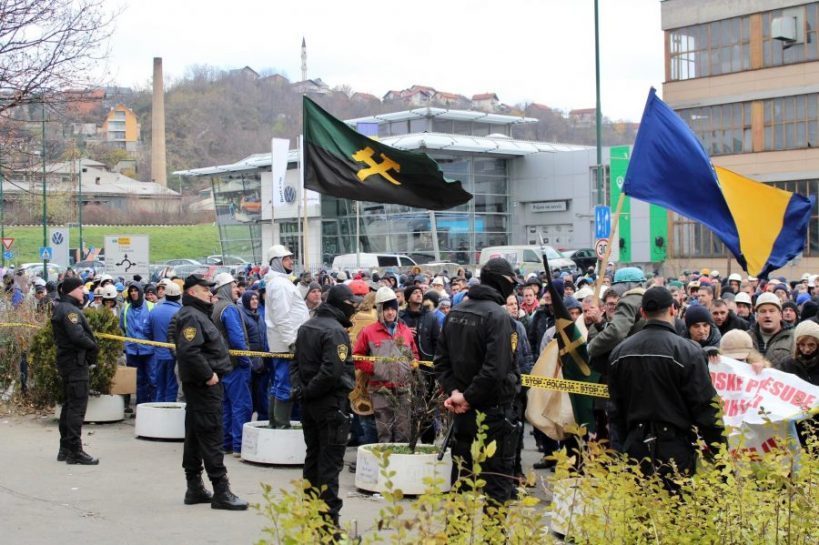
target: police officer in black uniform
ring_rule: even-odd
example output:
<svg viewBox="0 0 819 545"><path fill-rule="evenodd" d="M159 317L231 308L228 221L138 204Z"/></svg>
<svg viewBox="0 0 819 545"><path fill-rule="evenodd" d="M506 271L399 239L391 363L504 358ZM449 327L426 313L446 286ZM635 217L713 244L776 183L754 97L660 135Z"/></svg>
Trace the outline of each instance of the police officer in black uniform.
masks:
<svg viewBox="0 0 819 545"><path fill-rule="evenodd" d="M347 329L353 325L350 320L362 298L355 296L347 285L340 284L329 289L327 300L316 309L315 316L306 322L299 328L296 341L296 357L290 371L293 398L301 401L303 432L307 449L303 472L304 479L318 489L325 487L320 494L329 509L329 523L338 528L340 511L343 502L338 496L339 478L351 424L348 396L355 384L353 358Z"/></svg>
<svg viewBox="0 0 819 545"><path fill-rule="evenodd" d="M210 288L215 284L194 273L185 279L182 300L183 307L175 316L169 329L169 338L175 343L179 375L186 401L185 435L183 455L183 465L187 481L187 491L184 500L185 504L211 503L212 509L243 510L248 509L248 503L238 498L231 492L224 463L222 410L223 388L219 378L232 370L227 348L223 338L211 319L213 307ZM214 489L213 496L204 486L201 476L203 463Z"/></svg>
<svg viewBox="0 0 819 545"><path fill-rule="evenodd" d="M717 395L709 376L706 354L698 344L677 335L674 325L675 312L671 293L665 287L652 287L643 294L641 313L647 321L643 329L617 346L610 355L609 382L609 420L623 440L622 451L641 463L643 474L659 473L669 491L676 488L671 479L672 472L669 463L673 460L682 474L691 474L695 471L696 457L694 426L709 446L724 441L714 401Z"/></svg>
<svg viewBox="0 0 819 545"><path fill-rule="evenodd" d="M51 320L56 348L56 364L63 383L64 399L59 419L60 445L57 460L71 464L96 465L100 461L85 452L82 447L81 430L88 402L89 388L89 366L95 365L98 351L98 346L81 308L84 296L81 279L75 277L71 277L64 280L61 286L61 295L52 315Z"/></svg>
<svg viewBox="0 0 819 545"><path fill-rule="evenodd" d="M488 427L486 444L496 440L496 453L483 464L486 495L495 502L504 503L510 499L514 488L514 463L519 426L516 412L513 406L516 394L520 386L520 376L514 357L517 342L527 342L517 338L516 329L504 305L516 285L514 272L510 264L502 258L493 258L481 269L480 284L469 289L466 299L450 311L438 341L434 362L436 377L448 396L444 406L455 415L452 449L452 458L462 458L464 471L472 471L471 445L477 434L476 411L486 414L484 424ZM455 463L452 474L452 483L459 477L459 468Z"/></svg>

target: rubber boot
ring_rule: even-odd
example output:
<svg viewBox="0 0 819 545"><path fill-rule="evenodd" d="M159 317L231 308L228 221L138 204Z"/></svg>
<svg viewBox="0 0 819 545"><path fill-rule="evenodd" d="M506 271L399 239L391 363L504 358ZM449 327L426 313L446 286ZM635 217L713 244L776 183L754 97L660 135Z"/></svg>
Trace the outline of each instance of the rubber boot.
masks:
<svg viewBox="0 0 819 545"><path fill-rule="evenodd" d="M187 476L187 489L184 500L184 504L191 505L205 503L211 503L213 496L205 487L200 474L192 476Z"/></svg>
<svg viewBox="0 0 819 545"><path fill-rule="evenodd" d="M233 510L244 510L248 509L248 502L241 499L234 495L230 489L227 477L223 477L213 483L214 489L214 494L211 503L212 509Z"/></svg>
<svg viewBox="0 0 819 545"><path fill-rule="evenodd" d="M281 429L288 429L291 427L290 422L290 418L292 414L293 401L288 401L276 400L274 406L274 412L273 412L275 424L274 428Z"/></svg>
<svg viewBox="0 0 819 545"><path fill-rule="evenodd" d="M270 428L276 428L276 422L274 417L276 404L277 402L276 398L271 395L268 399L268 419L269 417L268 426Z"/></svg>

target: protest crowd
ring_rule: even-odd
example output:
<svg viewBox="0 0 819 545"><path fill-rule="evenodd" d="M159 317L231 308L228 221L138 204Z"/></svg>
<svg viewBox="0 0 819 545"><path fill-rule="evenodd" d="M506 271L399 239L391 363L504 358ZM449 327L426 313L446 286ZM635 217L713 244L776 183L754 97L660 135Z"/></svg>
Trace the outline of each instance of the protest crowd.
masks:
<svg viewBox="0 0 819 545"><path fill-rule="evenodd" d="M268 264L246 267L234 276L223 272L213 277L161 278L156 284L72 270L50 283L10 270L3 275L5 294L2 304L11 311L27 306L44 313L53 313L66 298L66 287L81 295L75 306L108 309L118 318L125 341L122 364L138 369L136 398L126 400L126 413L141 403L175 401L202 394L183 361L197 344L198 330L175 323L175 316L190 305L197 305L218 332L224 359L227 349L274 353L283 357L231 356L214 375L222 386L220 444L209 447L240 458L243 425L252 420L267 420L272 428L287 428L301 420L308 446L305 476L329 486L326 498L336 525L339 519L338 478L345 446L409 441L412 373L420 373L430 398L442 389L445 403L422 430L420 441L430 443L444 434L443 406L458 418L477 409L492 415L495 409L511 427L497 432L508 445L508 466L498 466L523 483L528 470L520 462L528 388L521 386L521 375L529 375L542 352L567 329L560 319L563 311L586 335L589 362L597 382L608 384L613 398L591 401L592 421L583 422L597 439L607 439L614 448L629 452L655 434L682 437L689 446L689 427L696 424L704 437L716 424L707 361L718 361L721 355L744 362L756 373L770 367L792 374L813 385L819 385L819 275L762 279L705 269L687 270L672 279L634 267L608 268L600 279L592 268L580 274L524 274L499 258L474 275L467 267L433 273L420 266L407 271L329 270L295 275L292 252L276 244ZM632 416L644 410L633 391L635 379L651 381L652 370L633 358L658 357L666 345L692 361L675 362L685 373L689 391L668 393L659 376L653 419ZM224 472L219 473L221 455L211 468L205 454L190 457L186 438L186 472L189 488L185 503L211 502L199 475L202 458L216 489L221 481L220 509L242 509L248 506L230 493ZM574 444L555 440L535 427L531 432L543 457L533 467L537 471L554 467L554 451ZM467 341L475 323L492 318L497 339ZM98 463L84 452L62 451L74 463ZM479 381L481 372L497 373L501 380L488 386ZM176 350L141 344L139 340L176 343ZM215 356L204 348L212 339L203 332L202 363ZM497 342L511 349L508 356L493 356ZM801 422L797 429L803 442L811 428ZM511 496L500 488L489 492L502 501ZM681 461L686 455L677 451L666 456ZM658 316L667 310L668 319L660 326ZM458 368L471 358L474 369ZM328 440L328 426L337 431ZM720 441L718 430L709 439Z"/></svg>

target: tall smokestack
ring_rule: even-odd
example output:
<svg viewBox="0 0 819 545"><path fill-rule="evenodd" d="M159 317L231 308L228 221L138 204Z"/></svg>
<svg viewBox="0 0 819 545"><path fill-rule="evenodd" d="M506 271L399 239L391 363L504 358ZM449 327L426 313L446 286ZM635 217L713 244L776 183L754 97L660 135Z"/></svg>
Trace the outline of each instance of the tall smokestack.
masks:
<svg viewBox="0 0 819 545"><path fill-rule="evenodd" d="M165 119L164 104L164 92L162 62L162 57L155 57L153 60L153 87L152 110L152 136L151 159L151 180L167 188L166 169Z"/></svg>

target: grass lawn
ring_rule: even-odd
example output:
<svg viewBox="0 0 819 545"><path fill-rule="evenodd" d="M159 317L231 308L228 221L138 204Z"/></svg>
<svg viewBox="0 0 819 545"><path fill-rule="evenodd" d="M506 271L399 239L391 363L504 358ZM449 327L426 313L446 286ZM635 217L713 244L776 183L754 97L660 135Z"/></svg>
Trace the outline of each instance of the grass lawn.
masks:
<svg viewBox="0 0 819 545"><path fill-rule="evenodd" d="M115 226L109 227L83 226L83 238L85 246L103 247L105 235L131 235L146 234L150 236L150 263L157 263L176 258L190 258L197 259L220 252L218 233L215 224L202 224L187 226ZM43 244L43 227L27 227L5 226L5 237L15 238L12 250L16 256L10 262L15 264L39 261L39 249ZM75 248L79 246L79 228L70 227L70 247Z"/></svg>

